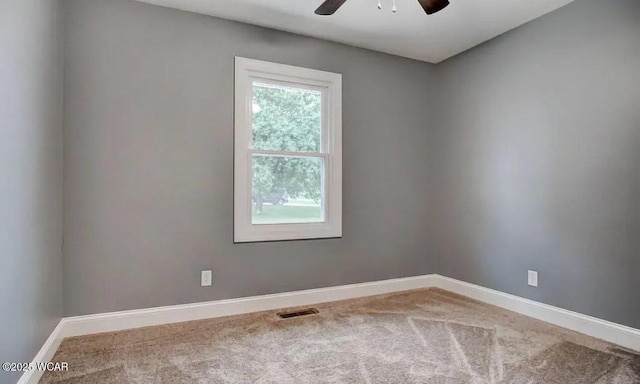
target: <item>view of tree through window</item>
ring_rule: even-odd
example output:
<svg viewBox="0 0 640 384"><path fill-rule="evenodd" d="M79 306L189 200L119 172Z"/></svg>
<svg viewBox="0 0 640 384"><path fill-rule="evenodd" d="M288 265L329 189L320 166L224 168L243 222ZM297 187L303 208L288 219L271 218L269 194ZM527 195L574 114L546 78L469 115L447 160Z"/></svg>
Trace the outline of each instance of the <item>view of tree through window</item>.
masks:
<svg viewBox="0 0 640 384"><path fill-rule="evenodd" d="M252 132L254 153L252 163L252 197L253 201L252 224L263 224L319 222L324 220L322 207L323 191L324 157L312 155L320 152L322 135L322 93L316 90L304 89L265 83L253 82L253 111ZM291 156L290 152L299 152L301 157ZM281 156L278 152L284 152Z"/></svg>

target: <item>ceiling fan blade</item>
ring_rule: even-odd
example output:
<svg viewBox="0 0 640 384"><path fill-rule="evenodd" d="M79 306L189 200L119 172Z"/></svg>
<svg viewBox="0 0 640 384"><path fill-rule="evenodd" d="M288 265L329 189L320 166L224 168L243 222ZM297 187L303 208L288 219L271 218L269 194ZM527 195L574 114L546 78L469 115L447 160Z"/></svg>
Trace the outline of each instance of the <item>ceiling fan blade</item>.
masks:
<svg viewBox="0 0 640 384"><path fill-rule="evenodd" d="M319 6L315 12L315 14L320 15L331 15L335 13L346 1L347 0L326 0Z"/></svg>
<svg viewBox="0 0 640 384"><path fill-rule="evenodd" d="M418 1L426 13L429 15L433 14L440 11L449 5L449 0L418 0Z"/></svg>

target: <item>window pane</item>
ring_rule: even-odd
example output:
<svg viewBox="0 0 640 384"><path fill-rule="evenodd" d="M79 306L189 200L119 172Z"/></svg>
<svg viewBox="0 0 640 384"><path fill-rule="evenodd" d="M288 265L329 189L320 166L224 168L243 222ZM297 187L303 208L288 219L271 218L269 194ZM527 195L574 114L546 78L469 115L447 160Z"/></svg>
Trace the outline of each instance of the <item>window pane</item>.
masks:
<svg viewBox="0 0 640 384"><path fill-rule="evenodd" d="M319 152L321 140L322 94L319 90L303 89L280 85L269 84L253 81L253 118L252 125L254 149L266 150L300 152Z"/></svg>
<svg viewBox="0 0 640 384"><path fill-rule="evenodd" d="M252 163L252 224L312 223L313 222L324 222L323 197L324 158L302 158L254 155Z"/></svg>

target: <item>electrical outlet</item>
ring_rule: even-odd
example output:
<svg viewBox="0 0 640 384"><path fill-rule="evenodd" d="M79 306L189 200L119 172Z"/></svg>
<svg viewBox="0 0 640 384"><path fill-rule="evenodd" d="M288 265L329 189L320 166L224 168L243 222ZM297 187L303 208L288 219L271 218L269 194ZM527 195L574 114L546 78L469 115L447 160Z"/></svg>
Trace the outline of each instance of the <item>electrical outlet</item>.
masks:
<svg viewBox="0 0 640 384"><path fill-rule="evenodd" d="M533 287L537 287L538 285L538 273L537 271L529 270L528 273L528 285Z"/></svg>
<svg viewBox="0 0 640 384"><path fill-rule="evenodd" d="M210 270L202 270L201 273L201 286L204 287L212 286L212 271Z"/></svg>

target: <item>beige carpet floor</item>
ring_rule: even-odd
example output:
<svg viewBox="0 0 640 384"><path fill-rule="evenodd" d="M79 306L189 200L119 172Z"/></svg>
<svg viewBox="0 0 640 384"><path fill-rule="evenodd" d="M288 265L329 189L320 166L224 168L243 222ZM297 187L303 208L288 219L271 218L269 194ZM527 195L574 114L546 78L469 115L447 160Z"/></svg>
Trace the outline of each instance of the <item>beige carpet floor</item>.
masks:
<svg viewBox="0 0 640 384"><path fill-rule="evenodd" d="M468 383L577 384L623 384L640 383L640 355L604 342L437 289L414 291L313 306L321 312L307 317L282 320L275 315L276 311L198 321L65 339L53 360L69 362L69 372L45 374L40 383L314 383L419 383L452 384Z"/></svg>

